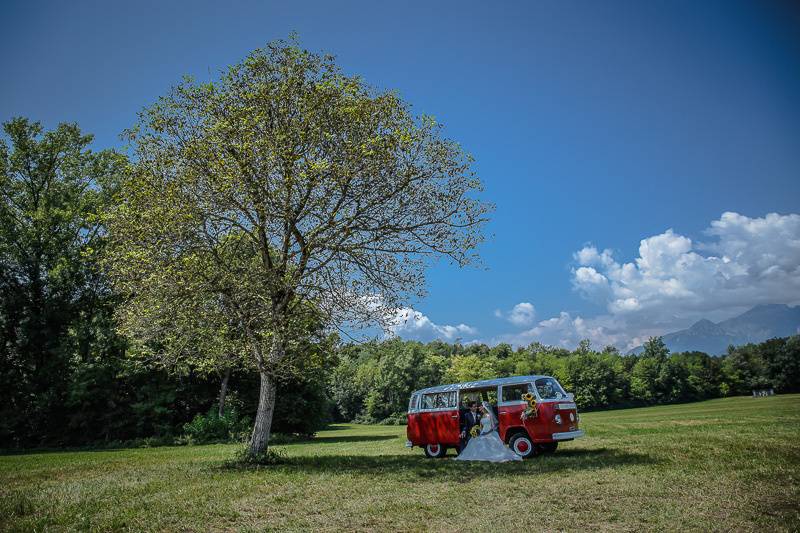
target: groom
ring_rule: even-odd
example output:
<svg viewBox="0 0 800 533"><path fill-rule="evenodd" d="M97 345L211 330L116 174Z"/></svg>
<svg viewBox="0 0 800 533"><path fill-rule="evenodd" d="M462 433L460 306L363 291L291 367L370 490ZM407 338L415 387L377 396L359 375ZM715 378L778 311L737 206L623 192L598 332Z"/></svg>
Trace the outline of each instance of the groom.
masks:
<svg viewBox="0 0 800 533"><path fill-rule="evenodd" d="M480 424L480 415L477 409L477 403L473 401L468 404L469 410L462 415L460 427L461 429L459 447L459 452L461 452L467 445L471 437L470 430L476 425Z"/></svg>

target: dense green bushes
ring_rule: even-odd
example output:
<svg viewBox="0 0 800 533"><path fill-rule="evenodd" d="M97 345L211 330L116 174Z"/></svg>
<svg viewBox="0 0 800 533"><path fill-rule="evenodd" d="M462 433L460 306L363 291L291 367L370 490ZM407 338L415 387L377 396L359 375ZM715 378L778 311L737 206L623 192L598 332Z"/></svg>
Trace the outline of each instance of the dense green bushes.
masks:
<svg viewBox="0 0 800 533"><path fill-rule="evenodd" d="M226 409L221 416L216 407L212 407L206 414L198 414L188 423L183 426L184 436L185 441L190 444L199 444L217 442L241 441L246 437L251 424L250 420L240 416L236 408Z"/></svg>

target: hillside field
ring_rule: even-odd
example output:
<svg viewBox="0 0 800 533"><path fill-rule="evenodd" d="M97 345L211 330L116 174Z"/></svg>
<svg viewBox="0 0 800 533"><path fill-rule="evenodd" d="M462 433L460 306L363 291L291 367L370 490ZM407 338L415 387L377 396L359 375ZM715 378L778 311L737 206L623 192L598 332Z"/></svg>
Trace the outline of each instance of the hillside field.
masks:
<svg viewBox="0 0 800 533"><path fill-rule="evenodd" d="M238 446L218 445L35 453L0 456L0 531L77 530L223 531L300 530L618 530L800 530L800 394L764 398L737 397L689 404L588 413L581 416L587 438L562 444L557 453L514 464L463 464L450 459L426 459L420 449L405 449L405 427L337 425L311 441L274 447L285 456L276 466L243 469L226 466Z"/></svg>

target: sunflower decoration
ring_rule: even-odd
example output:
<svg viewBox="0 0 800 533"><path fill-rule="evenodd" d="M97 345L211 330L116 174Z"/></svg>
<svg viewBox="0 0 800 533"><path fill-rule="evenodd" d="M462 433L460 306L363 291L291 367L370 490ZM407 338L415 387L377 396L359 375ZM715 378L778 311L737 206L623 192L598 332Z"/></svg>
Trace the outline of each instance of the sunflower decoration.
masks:
<svg viewBox="0 0 800 533"><path fill-rule="evenodd" d="M480 427L479 425L475 425L471 428L470 433L471 437L473 437L473 438L478 436L480 432Z"/></svg>
<svg viewBox="0 0 800 533"><path fill-rule="evenodd" d="M521 414L521 419L524 421L530 418L535 418L538 414L536 401L535 397L532 393L528 392L522 395L522 399L528 403L528 405L525 410Z"/></svg>

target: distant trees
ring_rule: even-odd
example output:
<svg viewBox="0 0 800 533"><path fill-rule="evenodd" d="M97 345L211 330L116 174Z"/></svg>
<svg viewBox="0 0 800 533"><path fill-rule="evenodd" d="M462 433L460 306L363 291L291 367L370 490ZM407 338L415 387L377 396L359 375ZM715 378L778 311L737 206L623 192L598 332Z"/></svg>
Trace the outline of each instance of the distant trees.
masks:
<svg viewBox="0 0 800 533"><path fill-rule="evenodd" d="M0 140L0 442L21 444L41 441L50 435L57 435L70 421L70 403L78 400L69 389L70 377L86 377L87 367L75 375L75 366L89 365L104 353L121 349L109 320L112 301L103 277L96 264L96 250L103 246L99 215L106 204L110 181L124 162L121 156L109 151L94 153L88 148L92 137L81 132L76 124L62 124L46 132L39 123L17 117L3 124L4 135Z"/></svg>
<svg viewBox="0 0 800 533"><path fill-rule="evenodd" d="M156 311L144 315L135 339L120 334L115 314L120 308L120 295L112 290L99 261L108 243L103 214L119 199L118 182L127 165L125 158L111 151L92 152L89 148L92 138L73 124L62 124L47 132L40 124L19 117L4 124L0 142L0 448L73 445L154 437L170 439L180 436L184 424L219 401L220 377L232 370L229 380L238 410L251 421L256 405L235 396L253 391L236 358L237 332L230 326L221 330L206 327L221 310L199 292L192 304L170 315ZM277 431L311 434L329 419L331 405L325 389L335 356L332 337L314 335L307 329L297 331L303 338L290 347L297 372L276 383L286 413L275 420ZM190 351L204 356L188 366L180 354ZM320 324L306 321L307 327L320 332Z"/></svg>
<svg viewBox="0 0 800 533"><path fill-rule="evenodd" d="M437 384L517 375L542 374L555 376L574 397L581 410L692 401L736 394L749 394L753 388L773 387L779 392L800 392L800 336L784 339L773 339L760 344L732 348L727 356L713 357L701 352L670 353L660 337L649 339L641 355L622 356L615 348L593 351L587 341L573 351L537 344L513 350L508 346L451 345L437 341L426 345L412 341L391 340L357 346L344 346L340 352L340 363L333 371L330 385L339 419L373 422L396 422L402 420L411 391ZM415 357L405 359L397 356L412 351Z"/></svg>
<svg viewBox="0 0 800 533"><path fill-rule="evenodd" d="M449 368L445 371L445 379L449 382L461 382L478 380L491 378L497 375L497 371L495 367L496 359L492 357L482 357L477 354L465 354L454 356L450 362Z"/></svg>
<svg viewBox="0 0 800 533"><path fill-rule="evenodd" d="M371 422L395 422L403 417L409 398L409 391L420 386L430 386L441 383L448 364L447 358L436 353L427 346L417 342L393 339L388 341L344 346L340 351L339 364L334 370L329 383L329 389L339 417L345 420L358 419Z"/></svg>

